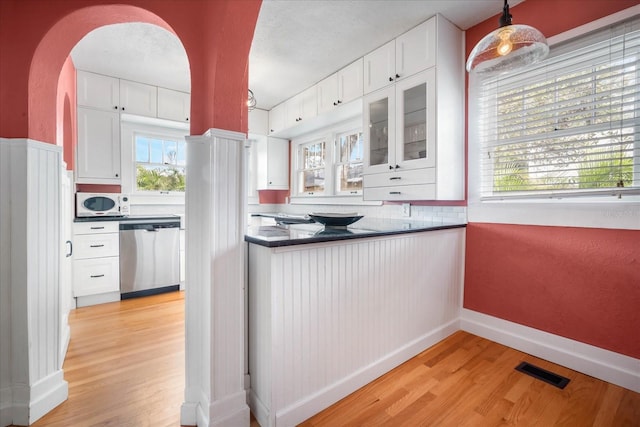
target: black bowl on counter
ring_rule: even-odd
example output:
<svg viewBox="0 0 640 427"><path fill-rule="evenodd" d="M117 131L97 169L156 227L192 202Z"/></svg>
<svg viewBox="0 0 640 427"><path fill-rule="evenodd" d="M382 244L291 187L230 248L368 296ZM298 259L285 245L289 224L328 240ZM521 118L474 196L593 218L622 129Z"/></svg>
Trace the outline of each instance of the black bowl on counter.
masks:
<svg viewBox="0 0 640 427"><path fill-rule="evenodd" d="M308 216L315 221L328 227L345 227L363 218L363 215L359 215L354 213L343 214L339 213L312 213Z"/></svg>

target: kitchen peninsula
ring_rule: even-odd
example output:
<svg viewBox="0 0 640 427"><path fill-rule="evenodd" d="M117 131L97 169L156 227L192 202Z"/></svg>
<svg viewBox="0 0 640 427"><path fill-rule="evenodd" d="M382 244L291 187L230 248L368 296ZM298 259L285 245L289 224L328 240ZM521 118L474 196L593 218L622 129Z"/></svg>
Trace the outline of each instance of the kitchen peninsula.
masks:
<svg viewBox="0 0 640 427"><path fill-rule="evenodd" d="M459 329L457 324L462 304L465 223L438 223L364 218L345 229L328 229L319 224L300 224L285 226L254 224L247 233L249 268L248 300L249 308L249 371L251 380L250 405L260 425L267 427L296 425Z"/></svg>

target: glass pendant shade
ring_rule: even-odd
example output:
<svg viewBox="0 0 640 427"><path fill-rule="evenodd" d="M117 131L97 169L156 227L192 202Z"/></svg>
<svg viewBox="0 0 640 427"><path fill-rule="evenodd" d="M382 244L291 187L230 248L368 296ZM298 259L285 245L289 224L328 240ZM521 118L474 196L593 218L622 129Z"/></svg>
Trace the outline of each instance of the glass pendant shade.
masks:
<svg viewBox="0 0 640 427"><path fill-rule="evenodd" d="M497 74L523 67L536 62L546 57L549 51L546 39L542 33L531 26L518 24L512 25L507 0L500 20L500 27L480 40L471 52L467 61L466 68L468 72L474 72L480 74Z"/></svg>

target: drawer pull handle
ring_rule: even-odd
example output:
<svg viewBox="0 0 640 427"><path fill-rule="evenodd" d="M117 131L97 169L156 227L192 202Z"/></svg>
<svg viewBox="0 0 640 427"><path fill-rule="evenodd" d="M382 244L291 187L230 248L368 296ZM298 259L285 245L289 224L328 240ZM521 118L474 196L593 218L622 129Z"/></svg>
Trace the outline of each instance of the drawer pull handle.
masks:
<svg viewBox="0 0 640 427"><path fill-rule="evenodd" d="M89 277L93 278L97 278L104 277L104 274L100 274L98 275L92 275Z"/></svg>
<svg viewBox="0 0 640 427"><path fill-rule="evenodd" d="M106 245L102 244L97 244L95 245L90 245L91 248L96 248L103 247Z"/></svg>
<svg viewBox="0 0 640 427"><path fill-rule="evenodd" d="M402 193L399 191L393 191L388 193L391 195L399 195Z"/></svg>
<svg viewBox="0 0 640 427"><path fill-rule="evenodd" d="M92 226L91 228L90 226L90 229L95 230L103 229L105 228L104 226L96 227Z"/></svg>
<svg viewBox="0 0 640 427"><path fill-rule="evenodd" d="M401 180L401 177L391 177L388 179L393 180Z"/></svg>

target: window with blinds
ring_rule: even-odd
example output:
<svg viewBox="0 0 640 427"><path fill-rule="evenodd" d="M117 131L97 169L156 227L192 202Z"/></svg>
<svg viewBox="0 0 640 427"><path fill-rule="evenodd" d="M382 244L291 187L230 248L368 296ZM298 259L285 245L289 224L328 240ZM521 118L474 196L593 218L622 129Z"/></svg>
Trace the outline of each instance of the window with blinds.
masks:
<svg viewBox="0 0 640 427"><path fill-rule="evenodd" d="M609 194L621 197L626 194L640 194L640 19L636 18L552 47L549 57L543 62L516 73L474 81L477 97L477 122L481 153L481 198L486 199L541 197L562 197Z"/></svg>

